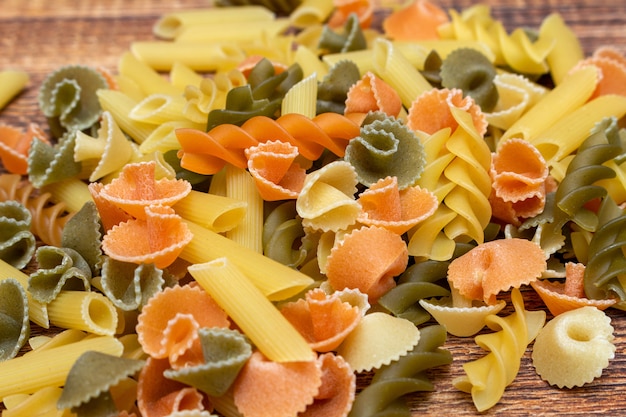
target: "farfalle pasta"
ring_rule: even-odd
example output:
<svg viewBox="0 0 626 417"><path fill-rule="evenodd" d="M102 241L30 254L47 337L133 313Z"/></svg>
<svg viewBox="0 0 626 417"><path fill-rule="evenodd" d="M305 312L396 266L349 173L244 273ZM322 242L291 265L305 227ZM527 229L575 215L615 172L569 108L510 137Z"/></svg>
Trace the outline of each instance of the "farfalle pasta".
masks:
<svg viewBox="0 0 626 417"><path fill-rule="evenodd" d="M30 328L28 301L26 291L18 281L11 278L0 280L0 313L3 319L0 325L0 334L1 338L0 349L0 362L12 359L18 355L19 351L24 345L30 335L31 326Z"/></svg>
<svg viewBox="0 0 626 417"><path fill-rule="evenodd" d="M18 269L23 269L30 261L36 250L36 243L35 238L31 230L31 223L32 217L30 211L23 205L17 201L9 200L0 202L0 258L11 265Z"/></svg>
<svg viewBox="0 0 626 417"><path fill-rule="evenodd" d="M0 159L5 170L13 174L26 175L28 172L28 155L32 141L35 137L48 142L48 136L39 125L35 123L30 123L25 133L12 125L0 124Z"/></svg>
<svg viewBox="0 0 626 417"><path fill-rule="evenodd" d="M435 3L425 0L413 0L389 15L383 21L382 28L386 36L395 41L419 41L424 40L439 39L439 35L437 31L438 26L448 22L449 18L447 13Z"/></svg>

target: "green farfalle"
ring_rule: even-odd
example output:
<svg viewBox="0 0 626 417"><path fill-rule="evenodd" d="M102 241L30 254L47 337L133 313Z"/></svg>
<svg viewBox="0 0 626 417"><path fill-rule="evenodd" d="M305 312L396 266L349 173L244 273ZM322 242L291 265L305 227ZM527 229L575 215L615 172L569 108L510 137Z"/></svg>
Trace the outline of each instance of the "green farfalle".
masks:
<svg viewBox="0 0 626 417"><path fill-rule="evenodd" d="M105 256L101 272L100 285L103 292L112 302L116 306L124 311L129 311L140 310L153 295L161 291L164 287L168 285L166 281L167 275L164 271L151 264L137 264L119 261L113 259Z"/></svg>
<svg viewBox="0 0 626 417"><path fill-rule="evenodd" d="M470 96L481 108L483 112L491 112L497 103L499 97L497 88L493 81L496 74L495 66L491 63L487 57L477 50L469 48L460 48L453 51L442 61L440 71L441 83L443 87L450 89L457 88L462 90L464 96Z"/></svg>
<svg viewBox="0 0 626 417"><path fill-rule="evenodd" d="M370 112L366 117L361 128L360 135L350 141L346 149L345 158L355 169L360 183L368 187L380 180L389 176L397 176L399 189L404 189L415 184L421 175L425 165L425 152L422 144L418 137L400 121L381 112Z"/></svg>
<svg viewBox="0 0 626 417"><path fill-rule="evenodd" d="M326 25L323 28L318 44L318 48L328 53L343 53L353 51L363 50L367 48L367 42L356 13L350 13L341 31L335 32Z"/></svg>
<svg viewBox="0 0 626 417"><path fill-rule="evenodd" d="M28 176L30 181L35 187L40 188L46 185L77 176L81 171L81 163L74 160L74 151L76 135L76 131L68 131L60 138L56 144L51 145L37 138L33 139L29 152L28 159Z"/></svg>
<svg viewBox="0 0 626 417"><path fill-rule="evenodd" d="M226 393L244 365L252 353L251 345L245 336L237 330L221 328L200 328L198 332L201 342L205 363L200 365L168 370L164 371L164 376L170 379L178 381L194 387L212 396L219 397Z"/></svg>
<svg viewBox="0 0 626 417"><path fill-rule="evenodd" d="M316 114L327 112L332 112L340 114L344 114L345 108L345 103L349 89L357 82L359 81L361 77L358 66L352 60L341 60L330 68L328 73L318 85L318 89L316 107Z"/></svg>
<svg viewBox="0 0 626 417"><path fill-rule="evenodd" d="M0 203L0 259L18 269L23 269L30 261L35 252L36 246L36 240L33 234L30 230L32 217L30 211L23 205L16 201L9 200Z"/></svg>
<svg viewBox="0 0 626 417"><path fill-rule="evenodd" d="M89 416L101 416L118 415L118 411L111 396L110 389L126 378L134 376L143 368L145 361L119 357L95 351L87 351L78 357L68 373L62 393L57 403L57 409L69 409L80 417Z"/></svg>
<svg viewBox="0 0 626 417"><path fill-rule="evenodd" d="M61 241L61 247L68 248L77 251L90 267L92 276L96 276L99 271L102 263L102 252L101 248L102 228L99 217L98 211L94 202L91 201L84 204L82 208L72 216L65 225L62 232Z"/></svg>
<svg viewBox="0 0 626 417"><path fill-rule="evenodd" d="M202 191L206 191L211 182L212 176L200 174L194 172L186 169L181 166L180 159L178 156L178 150L171 150L163 153L163 157L166 163L170 165L176 174L176 179L184 180L190 183L194 190Z"/></svg>
<svg viewBox="0 0 626 417"><path fill-rule="evenodd" d="M98 121L102 111L96 91L100 89L109 88L106 79L94 68L81 65L66 65L51 73L44 79L39 90L38 101L43 114L47 117L53 136L60 137L65 131L76 130L83 130L89 128Z"/></svg>
<svg viewBox="0 0 626 417"><path fill-rule="evenodd" d="M441 88L442 81L440 72L443 61L440 55L435 51L437 50L432 50L427 56L423 64L423 68L420 72L424 77L433 87L437 88Z"/></svg>
<svg viewBox="0 0 626 417"><path fill-rule="evenodd" d="M35 257L39 268L29 276L28 285L28 289L34 299L43 303L48 303L55 299L61 290L90 290L91 269L89 265L76 250L66 248L62 248L51 246L41 246L36 251Z"/></svg>
<svg viewBox="0 0 626 417"><path fill-rule="evenodd" d="M24 345L30 335L30 326L27 294L25 290L19 282L13 278L8 278L0 281L0 362L11 359L16 356Z"/></svg>

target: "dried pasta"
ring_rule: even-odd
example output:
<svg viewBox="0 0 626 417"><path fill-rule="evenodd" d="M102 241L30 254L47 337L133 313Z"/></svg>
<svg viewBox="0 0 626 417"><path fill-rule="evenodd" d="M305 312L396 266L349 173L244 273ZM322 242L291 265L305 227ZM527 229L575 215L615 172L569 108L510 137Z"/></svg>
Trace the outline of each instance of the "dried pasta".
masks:
<svg viewBox="0 0 626 417"><path fill-rule="evenodd" d="M29 306L27 294L23 286L15 279L9 278L0 280L0 314L2 317L0 324L0 333L1 337L0 348L0 362L6 361L16 357L20 350L24 345L30 335Z"/></svg>
<svg viewBox="0 0 626 417"><path fill-rule="evenodd" d="M242 220L238 225L227 232L226 236L233 241L258 253L262 253L263 247L262 241L263 213L263 199L258 189L252 173L238 168L231 165L225 166L226 188L226 197L247 203L246 211Z"/></svg>
<svg viewBox="0 0 626 417"><path fill-rule="evenodd" d="M0 85L2 85L2 89L0 91L0 109L2 109L26 87L30 81L30 77L27 72L19 70L11 70L7 69L0 72Z"/></svg>
<svg viewBox="0 0 626 417"><path fill-rule="evenodd" d="M77 132L76 130L70 130L58 139L57 143L51 145L44 141L37 138L33 141L29 150L28 161L28 178L32 184L39 188L49 184L70 178L77 177L82 171L81 163L74 160L74 150Z"/></svg>
<svg viewBox="0 0 626 417"><path fill-rule="evenodd" d="M117 330L119 319L118 311L109 299L100 293L93 291L77 291L65 290L56 295L55 302L47 305L48 314L51 324L62 328L82 330L98 335L109 336L113 336Z"/></svg>
<svg viewBox="0 0 626 417"><path fill-rule="evenodd" d="M32 216L29 210L22 204L13 200L0 201L0 258L17 269L23 269L30 261L35 252L36 246L35 238L31 230L31 226Z"/></svg>
<svg viewBox="0 0 626 417"><path fill-rule="evenodd" d="M26 132L23 132L16 127L4 124L0 124L0 159L5 170L10 173L24 175L28 174L28 155L33 138L36 137L44 141L48 141L47 134L42 130L38 124L34 123L30 123Z"/></svg>
<svg viewBox="0 0 626 417"><path fill-rule="evenodd" d="M185 219L196 223L216 232L221 233L231 230L239 224L244 217L248 204L246 201L236 199L211 193L206 193L193 190L185 197L176 203L173 207L177 214Z"/></svg>
<svg viewBox="0 0 626 417"><path fill-rule="evenodd" d="M324 26L319 39L318 48L322 50L324 54L327 53L344 53L354 51L362 50L367 48L367 42L361 27L356 13L351 13L346 20L342 29L341 33L335 32L327 25Z"/></svg>

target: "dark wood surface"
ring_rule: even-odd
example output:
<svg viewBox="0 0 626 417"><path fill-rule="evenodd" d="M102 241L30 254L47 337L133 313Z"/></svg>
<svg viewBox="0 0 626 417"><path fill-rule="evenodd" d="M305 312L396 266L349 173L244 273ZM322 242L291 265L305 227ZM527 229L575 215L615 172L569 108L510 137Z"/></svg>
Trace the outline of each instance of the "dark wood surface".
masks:
<svg viewBox="0 0 626 417"><path fill-rule="evenodd" d="M14 68L30 72L31 82L27 89L0 113L0 122L25 126L33 120L45 124L36 102L38 86L48 72L67 64L101 65L115 72L119 58L133 41L153 39L152 26L160 15L173 10L206 7L210 3L205 0L0 0L0 70ZM613 309L608 312L615 328L616 356L600 378L583 387L574 389L561 389L550 387L537 376L531 363L529 348L523 358L518 376L508 388L498 405L482 414L487 415L610 415L615 416L626 415L626 313ZM599 45L612 45L626 55L626 3L622 0L601 1L593 0L567 1L549 0L503 0L490 2L493 16L502 20L508 30L523 25L537 27L545 16L552 12L559 12L580 37L586 53L590 54ZM475 410L470 396L455 389L450 382L456 377L463 375L462 363L481 357L485 353L469 338L465 339L450 337L445 346L454 356L453 364L433 370L430 374L436 386L435 392L413 395L410 400L416 415L445 415L472 416L481 415ZM467 0L457 1L441 0L438 5L459 10L475 2ZM544 308L532 291L525 291L528 309ZM367 377L360 377L360 385L367 383ZM34 334L43 330L34 328Z"/></svg>

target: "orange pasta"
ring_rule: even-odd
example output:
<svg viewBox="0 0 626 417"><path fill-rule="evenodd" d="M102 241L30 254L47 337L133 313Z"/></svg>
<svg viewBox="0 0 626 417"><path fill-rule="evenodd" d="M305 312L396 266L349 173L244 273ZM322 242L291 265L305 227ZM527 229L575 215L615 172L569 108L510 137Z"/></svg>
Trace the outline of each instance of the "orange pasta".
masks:
<svg viewBox="0 0 626 417"><path fill-rule="evenodd" d="M589 100L602 95L613 94L626 96L626 58L622 55L613 47L605 46L597 49L592 56L581 61L570 71L573 72L582 67L591 65L596 67L599 71L599 78L596 87Z"/></svg>
<svg viewBox="0 0 626 417"><path fill-rule="evenodd" d="M237 70L241 71L241 72L247 80L249 75L252 70L261 60L266 59L264 56L255 54L247 57L237 66ZM272 65L274 69L274 74L277 75L283 72L288 68L285 64L275 61L271 61Z"/></svg>
<svg viewBox="0 0 626 417"><path fill-rule="evenodd" d="M260 195L265 201L272 201L297 198L306 178L306 170L294 161L298 155L298 149L289 143L277 141L269 141L246 149L245 154L248 159L248 169L254 180Z"/></svg>
<svg viewBox="0 0 626 417"><path fill-rule="evenodd" d="M449 16L445 11L437 5L425 0L413 0L404 7L393 12L383 21L383 30L386 36L395 41L409 41L434 40L440 38L437 29L439 25L449 22Z"/></svg>
<svg viewBox="0 0 626 417"><path fill-rule="evenodd" d="M3 124L0 124L0 159L6 171L16 174L27 175L28 171L28 157L29 151L33 138L38 138L46 143L50 144L48 137L38 124L34 123L30 123L26 133L15 127Z"/></svg>
<svg viewBox="0 0 626 417"><path fill-rule="evenodd" d="M353 13L356 14L360 26L365 29L370 27L372 21L374 9L374 5L372 0L334 0L334 10L327 23L329 27L337 29L343 26L347 22L349 15Z"/></svg>
<svg viewBox="0 0 626 417"><path fill-rule="evenodd" d="M131 215L116 205L100 196L100 193L105 184L94 182L88 185L88 188L97 208L105 232L109 231L114 226L127 221L133 218Z"/></svg>
<svg viewBox="0 0 626 417"><path fill-rule="evenodd" d="M373 73L368 71L363 77L348 90L347 97L345 104L345 114L358 113L366 113L372 111L381 111L390 116L397 117L402 109L402 103L399 94L388 84Z"/></svg>
<svg viewBox="0 0 626 417"><path fill-rule="evenodd" d="M485 116L479 107L470 96L463 97L463 92L459 89L433 89L422 94L414 100L408 112L407 126L411 129L425 132L429 134L433 134L444 128L449 128L453 131L458 127L458 123L453 116L450 110L452 106L468 112L472 117L475 129L481 136L485 134L488 123Z"/></svg>
<svg viewBox="0 0 626 417"><path fill-rule="evenodd" d="M333 246L327 259L326 272L330 286L337 291L347 288L355 288L368 295L370 303L375 303L379 297L395 286L394 277L404 271L408 262L408 251L405 243L399 235L381 227L372 226L359 229L351 232Z"/></svg>
<svg viewBox="0 0 626 417"><path fill-rule="evenodd" d="M181 159L181 166L191 171L207 175L216 173L228 163L240 168L247 168L245 149L267 141L283 141L296 146L303 157L310 160L317 160L326 148L336 155L343 157L348 141L359 135L359 126L347 117L334 113L324 113L311 118L295 113L290 113L281 116L276 120L263 116L256 116L249 119L240 127L230 124L220 124L206 133L195 129L183 128L176 130L176 135L181 145L178 155Z"/></svg>

